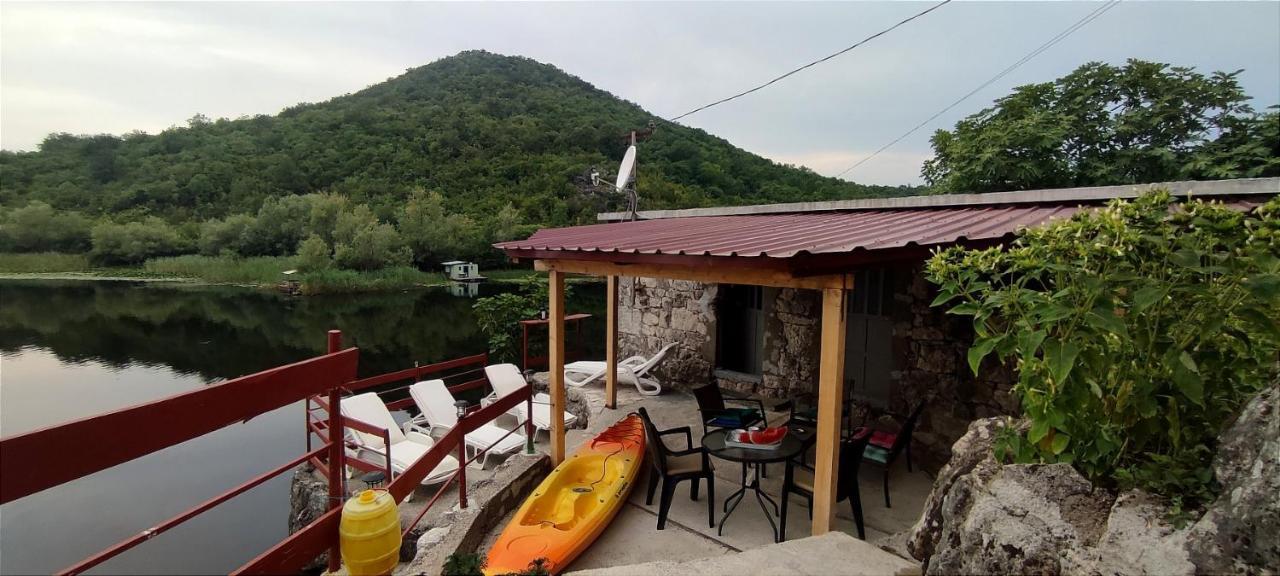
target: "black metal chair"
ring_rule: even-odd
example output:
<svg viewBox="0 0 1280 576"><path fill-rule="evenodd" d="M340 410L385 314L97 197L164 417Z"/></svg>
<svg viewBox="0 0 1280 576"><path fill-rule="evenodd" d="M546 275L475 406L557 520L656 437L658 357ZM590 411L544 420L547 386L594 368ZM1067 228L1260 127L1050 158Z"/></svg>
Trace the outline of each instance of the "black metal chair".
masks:
<svg viewBox="0 0 1280 576"><path fill-rule="evenodd" d="M764 403L759 399L725 395L715 383L696 388L692 391L696 401L705 434L709 429L730 428L745 428L756 425L766 426ZM728 402L731 402L750 407L727 407Z"/></svg>
<svg viewBox="0 0 1280 576"><path fill-rule="evenodd" d="M637 410L643 421L648 439L646 444L651 462L651 467L646 504L651 505L660 479L662 486L662 493L659 505L657 530L664 530L675 486L680 481L691 480L690 495L692 500L698 500L699 481L705 479L707 483L707 497L709 526L714 528L714 475L707 452L702 446L693 446L691 427L685 426L658 431L646 411L643 407ZM673 434L684 434L688 449L673 452L663 441L661 437Z"/></svg>
<svg viewBox="0 0 1280 576"><path fill-rule="evenodd" d="M922 401L912 410L897 434L880 431L875 431L871 434L868 446L864 455L864 459L883 468L883 484L885 504L886 508L891 507L889 488L889 474L892 466L899 454L905 451L906 455L908 472L912 472L911 451L911 439L914 428L927 402Z"/></svg>
<svg viewBox="0 0 1280 576"><path fill-rule="evenodd" d="M849 499L859 538L865 539L865 532L858 480L859 468L870 439L870 431L862 428L862 431L840 441L838 468L838 480L836 488L836 502ZM787 462L782 491L779 540L784 542L789 496L794 493L807 498L810 518L812 518L814 472L813 468L794 459Z"/></svg>

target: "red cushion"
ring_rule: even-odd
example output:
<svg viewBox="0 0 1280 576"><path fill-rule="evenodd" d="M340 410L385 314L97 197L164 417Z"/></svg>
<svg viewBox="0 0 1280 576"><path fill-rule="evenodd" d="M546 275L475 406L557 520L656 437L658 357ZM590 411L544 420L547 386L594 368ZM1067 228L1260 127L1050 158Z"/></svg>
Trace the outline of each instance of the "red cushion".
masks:
<svg viewBox="0 0 1280 576"><path fill-rule="evenodd" d="M886 449L890 449L896 440L897 434L880 431L873 431L869 444Z"/></svg>

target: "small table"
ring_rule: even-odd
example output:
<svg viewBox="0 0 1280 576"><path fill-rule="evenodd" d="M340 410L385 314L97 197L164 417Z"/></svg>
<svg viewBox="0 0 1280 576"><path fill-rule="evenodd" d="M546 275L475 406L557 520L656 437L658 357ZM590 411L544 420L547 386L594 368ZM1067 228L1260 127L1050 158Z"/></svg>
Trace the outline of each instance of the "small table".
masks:
<svg viewBox="0 0 1280 576"><path fill-rule="evenodd" d="M724 523L740 502L748 489L753 491L773 530L775 542L779 542L779 530L773 516L778 515L778 505L771 497L760 489L760 477L761 469L765 464L786 461L802 453L807 447L806 439L812 437L812 431L806 429L803 434L791 429L776 449L755 449L726 446L725 442L729 429L720 429L705 434L702 439L702 444L710 456L728 461L742 463L741 488L726 499L723 505L724 513L717 533L723 535ZM748 466L754 470L754 477L748 482ZM772 513L765 504L766 500L772 508Z"/></svg>

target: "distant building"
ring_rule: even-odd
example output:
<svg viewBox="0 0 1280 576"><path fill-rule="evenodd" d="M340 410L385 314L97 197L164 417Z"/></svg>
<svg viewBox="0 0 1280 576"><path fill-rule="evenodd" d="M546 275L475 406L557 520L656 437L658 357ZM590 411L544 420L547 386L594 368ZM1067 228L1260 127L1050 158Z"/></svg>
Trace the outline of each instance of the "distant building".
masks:
<svg viewBox="0 0 1280 576"><path fill-rule="evenodd" d="M444 268L446 276L451 280L461 282L476 282L483 281L485 278L479 275L478 265L469 262L461 261L452 261L441 264Z"/></svg>

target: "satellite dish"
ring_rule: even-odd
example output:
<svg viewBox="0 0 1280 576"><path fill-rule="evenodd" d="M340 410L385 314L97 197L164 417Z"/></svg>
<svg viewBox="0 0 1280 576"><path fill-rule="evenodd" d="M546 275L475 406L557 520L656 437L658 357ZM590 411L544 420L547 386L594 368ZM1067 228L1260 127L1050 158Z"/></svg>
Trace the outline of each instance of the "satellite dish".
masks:
<svg viewBox="0 0 1280 576"><path fill-rule="evenodd" d="M627 185L630 181L635 167L637 151L634 144L629 146L620 165L616 185L616 189L620 191L625 189Z"/></svg>

